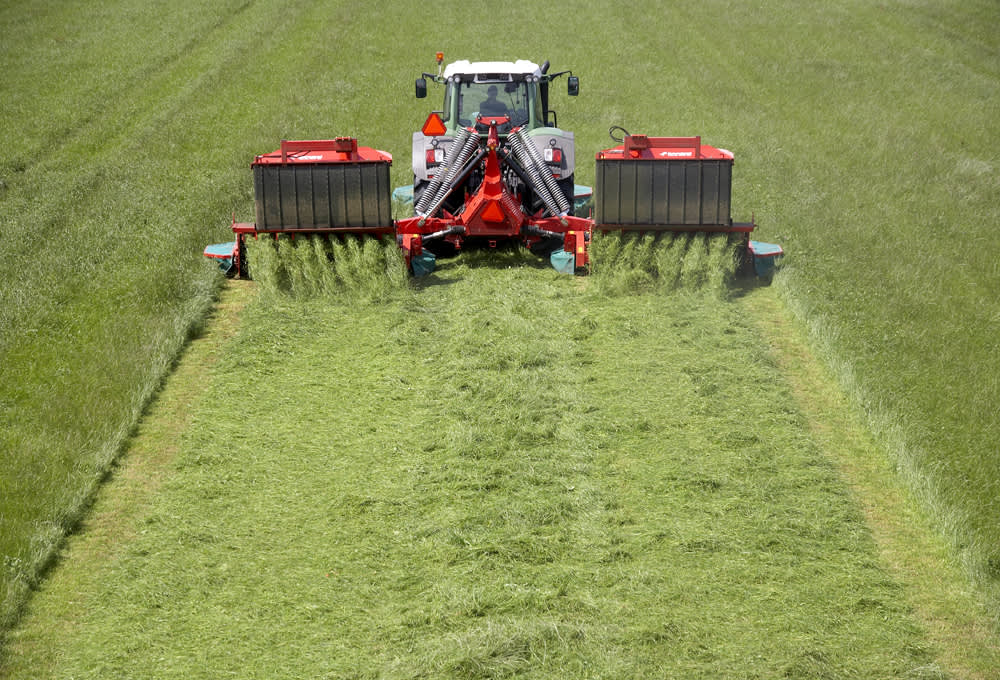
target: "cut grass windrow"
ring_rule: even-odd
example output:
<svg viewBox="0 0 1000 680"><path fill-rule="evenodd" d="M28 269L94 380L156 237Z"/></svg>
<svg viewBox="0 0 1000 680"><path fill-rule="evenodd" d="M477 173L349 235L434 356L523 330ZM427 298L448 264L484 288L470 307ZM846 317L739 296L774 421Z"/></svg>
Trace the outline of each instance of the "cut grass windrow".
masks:
<svg viewBox="0 0 1000 680"><path fill-rule="evenodd" d="M62 588L58 575L38 599L63 598L59 606L38 605L59 619L28 616L10 644L9 677L264 678L677 677L940 677L933 655L909 614L901 589L881 566L862 514L831 463L818 449L763 341L748 324L740 304L705 291L606 296L590 278L575 279L538 266L536 257L517 251L461 255L424 280L377 301L279 297L246 310L241 332L211 373L205 397L196 403L171 474L111 559L93 570L88 587Z"/></svg>

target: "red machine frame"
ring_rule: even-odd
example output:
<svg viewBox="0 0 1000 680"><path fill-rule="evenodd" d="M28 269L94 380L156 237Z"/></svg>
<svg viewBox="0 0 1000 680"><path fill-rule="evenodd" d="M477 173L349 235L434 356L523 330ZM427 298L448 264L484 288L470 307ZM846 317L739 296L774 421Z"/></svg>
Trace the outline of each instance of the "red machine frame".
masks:
<svg viewBox="0 0 1000 680"><path fill-rule="evenodd" d="M519 198L513 195L503 180L498 149L500 145L498 127L510 123L507 116L496 116L482 122L489 125L483 180L476 192L464 200L464 209L460 215L453 215L442 209L440 217L417 216L396 221L396 232L409 264L411 257L422 254L424 238L432 236L460 245L462 239L470 237L484 239L493 244L502 239L520 239L527 247L547 237L562 236L564 240L563 250L574 255L575 268L582 269L590 263L587 250L594 224L592 220L569 215L542 217L540 213L529 216L522 210Z"/></svg>

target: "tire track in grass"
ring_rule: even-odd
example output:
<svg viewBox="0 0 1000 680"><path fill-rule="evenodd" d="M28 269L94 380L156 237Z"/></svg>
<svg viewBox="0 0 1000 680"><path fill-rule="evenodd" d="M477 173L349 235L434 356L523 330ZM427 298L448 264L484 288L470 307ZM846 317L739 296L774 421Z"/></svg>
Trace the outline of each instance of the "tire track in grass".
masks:
<svg viewBox="0 0 1000 680"><path fill-rule="evenodd" d="M88 586L73 629L55 635L49 676L218 677L617 677L901 677L931 663L893 582L878 566L860 512L810 437L763 345L732 302L701 294L605 297L589 292L589 282L564 278L523 258L496 255L452 261L415 289L378 304L277 301L248 310L239 336L210 376L211 385L195 407L168 478L113 561ZM40 603L18 634L20 655L28 639L43 654L48 612L73 604ZM38 598L77 599L56 586ZM12 664L11 677L32 676Z"/></svg>
<svg viewBox="0 0 1000 680"><path fill-rule="evenodd" d="M211 19L208 25L197 27L202 32L188 37L182 47L162 56L162 60L144 66L146 78L138 74L90 118L75 122L73 130L48 140L6 192L5 216L10 215L8 238L13 237L18 249L5 242L0 247L13 268L30 271L39 251L51 251L50 257L70 259L63 246L78 226L71 215L79 215L85 207L102 198L109 185L134 183L136 168L151 164L149 146L159 150L167 160L174 161L175 148L157 137L194 107L192 103L242 68L255 46L241 36L291 32L299 13L287 10L283 13L273 7L249 13L244 5L233 13ZM121 234L110 234L103 246L112 253L123 239ZM36 285L39 274L23 283L28 291ZM39 201L39 187L43 188L44 200ZM29 241L33 248L19 247ZM72 173L65 168L72 162ZM100 205L93 209L109 209Z"/></svg>
<svg viewBox="0 0 1000 680"><path fill-rule="evenodd" d="M18 174L83 155L81 149L98 156L101 146L117 146L137 129L151 128L177 112L164 107L183 100L213 77L221 62L232 61L233 36L260 33L260 26L273 25L279 14L252 19L251 1L235 0L228 7L174 4L151 8L149 3L117 2L99 8L67 5L57 8L49 19L26 22L28 30L18 30L21 17L0 16L18 43L5 57L11 76L24 92L12 92L18 105L9 110L0 122L20 131L22 142L17 149ZM39 83L52 79L58 73L63 81L59 87L39 87ZM135 40L136 35L156 36L148 41ZM38 111L53 112L47 117L39 117ZM11 184L17 183L17 175L10 175Z"/></svg>

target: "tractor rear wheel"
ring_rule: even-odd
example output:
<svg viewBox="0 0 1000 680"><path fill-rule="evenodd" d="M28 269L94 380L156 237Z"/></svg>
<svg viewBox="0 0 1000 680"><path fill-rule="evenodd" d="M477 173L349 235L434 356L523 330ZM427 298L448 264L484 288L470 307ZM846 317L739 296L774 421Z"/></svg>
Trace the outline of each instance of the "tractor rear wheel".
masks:
<svg viewBox="0 0 1000 680"><path fill-rule="evenodd" d="M415 177L413 182L412 201L412 206L415 214L415 208L419 202L421 197L430 182L423 180L419 180Z"/></svg>
<svg viewBox="0 0 1000 680"><path fill-rule="evenodd" d="M575 206L574 202L575 194L575 177L571 174L570 176L560 180L557 180L558 185L563 194L566 198L570 207L568 213L571 217L575 215Z"/></svg>
<svg viewBox="0 0 1000 680"><path fill-rule="evenodd" d="M247 252L244 236L241 234L237 236L238 260L238 271L234 271L230 276L234 276L240 279L250 279L250 274L248 265Z"/></svg>

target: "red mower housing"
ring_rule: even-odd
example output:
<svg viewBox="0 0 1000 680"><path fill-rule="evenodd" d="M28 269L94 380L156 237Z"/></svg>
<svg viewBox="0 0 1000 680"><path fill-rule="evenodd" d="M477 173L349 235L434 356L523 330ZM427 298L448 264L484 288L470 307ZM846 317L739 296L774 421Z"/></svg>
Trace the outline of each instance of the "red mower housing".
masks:
<svg viewBox="0 0 1000 680"><path fill-rule="evenodd" d="M733 156L729 151L703 144L700 137L651 137L644 135L626 135L621 145L596 154L595 211L596 230L605 231L628 231L723 232L748 234L755 229L754 223L734 223L730 216Z"/></svg>

